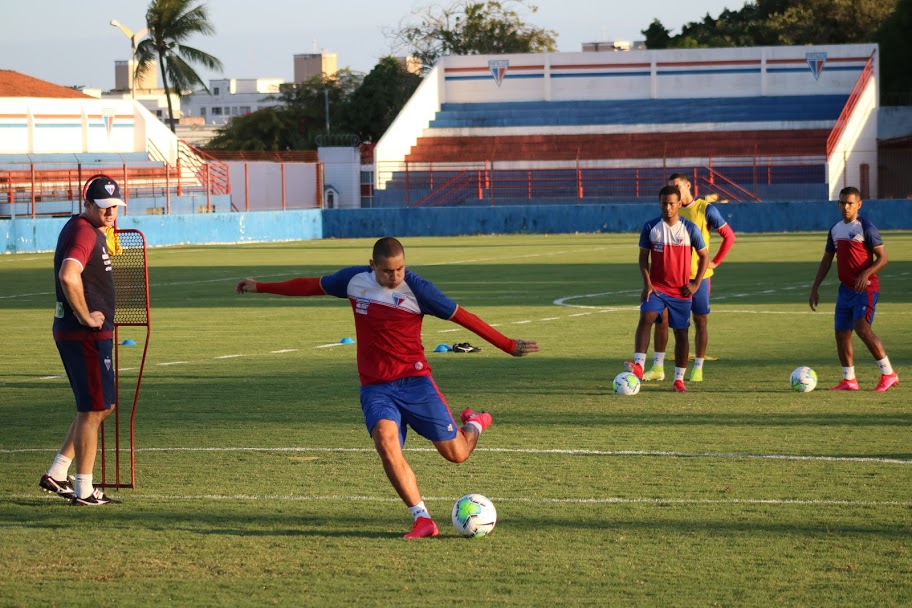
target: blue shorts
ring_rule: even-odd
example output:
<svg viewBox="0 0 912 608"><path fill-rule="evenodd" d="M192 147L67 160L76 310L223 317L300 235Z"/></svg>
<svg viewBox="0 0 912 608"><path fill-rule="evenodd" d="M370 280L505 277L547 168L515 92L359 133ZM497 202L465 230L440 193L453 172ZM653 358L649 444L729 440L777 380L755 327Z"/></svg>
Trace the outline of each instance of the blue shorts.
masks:
<svg viewBox="0 0 912 608"><path fill-rule="evenodd" d="M78 412L102 411L112 408L116 402L115 377L112 353L113 349L113 339L94 340L90 339L79 341L55 341L75 397Z"/></svg>
<svg viewBox="0 0 912 608"><path fill-rule="evenodd" d="M412 376L386 383L362 386L360 391L362 410L364 414L366 426L369 433L380 420L392 420L399 426L400 444L404 446L408 425L420 435L431 441L443 441L452 439L457 436L459 426L454 419L446 401L433 379L429 376Z"/></svg>
<svg viewBox="0 0 912 608"><path fill-rule="evenodd" d="M664 310L668 310L669 327L673 329L686 329L690 327L691 299L685 299L677 298L655 291L650 294L648 301L641 302L640 308L641 314L645 312L657 312L659 317L658 321L660 321Z"/></svg>
<svg viewBox="0 0 912 608"><path fill-rule="evenodd" d="M866 290L860 293L856 293L853 289L841 284L839 286L835 310L835 331L852 331L857 321L863 318L867 320L869 324L873 324L874 316L879 293L872 290Z"/></svg>
<svg viewBox="0 0 912 608"><path fill-rule="evenodd" d="M701 282L699 289L692 297L692 305L691 310L694 315L708 315L710 312L710 302L711 280L710 278L704 278Z"/></svg>

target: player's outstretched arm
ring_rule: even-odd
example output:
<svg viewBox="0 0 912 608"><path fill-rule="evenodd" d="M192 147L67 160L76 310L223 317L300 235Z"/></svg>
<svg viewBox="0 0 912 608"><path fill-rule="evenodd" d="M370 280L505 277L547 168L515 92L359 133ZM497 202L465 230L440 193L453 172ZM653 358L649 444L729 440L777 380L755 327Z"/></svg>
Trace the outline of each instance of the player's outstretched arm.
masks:
<svg viewBox="0 0 912 608"><path fill-rule="evenodd" d="M533 352L538 352L539 348L537 342L509 338L499 332L477 316L465 310L458 305L456 311L450 320L466 328L501 350L514 356L524 356Z"/></svg>
<svg viewBox="0 0 912 608"><path fill-rule="evenodd" d="M280 282L259 282L251 278L247 278L240 281L237 285L236 289L237 293L266 293L278 295L293 296L311 296L326 295L321 285L320 278L298 278Z"/></svg>

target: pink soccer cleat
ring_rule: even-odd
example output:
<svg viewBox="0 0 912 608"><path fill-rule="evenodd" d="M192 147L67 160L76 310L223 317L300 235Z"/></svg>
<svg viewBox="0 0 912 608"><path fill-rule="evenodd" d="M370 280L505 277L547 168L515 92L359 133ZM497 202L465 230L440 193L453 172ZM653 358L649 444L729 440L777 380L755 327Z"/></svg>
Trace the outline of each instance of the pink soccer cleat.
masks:
<svg viewBox="0 0 912 608"><path fill-rule="evenodd" d="M832 391L855 391L859 390L859 384L857 379L852 379L848 380L844 379L838 384L830 389Z"/></svg>
<svg viewBox="0 0 912 608"><path fill-rule="evenodd" d="M412 539L428 537L434 537L438 536L439 532L437 525L430 517L418 517L414 523L411 532L402 537L406 539Z"/></svg>
<svg viewBox="0 0 912 608"><path fill-rule="evenodd" d="M673 386L674 392L688 392L688 391L683 380L675 380Z"/></svg>
<svg viewBox="0 0 912 608"><path fill-rule="evenodd" d="M888 375L886 374L882 375L878 384L874 390L877 392L884 392L894 386L899 386L899 380L898 376L896 372Z"/></svg>
<svg viewBox="0 0 912 608"><path fill-rule="evenodd" d="M625 361L624 366L626 371L635 375L639 380L643 381L644 377L644 373L643 366L632 361Z"/></svg>
<svg viewBox="0 0 912 608"><path fill-rule="evenodd" d="M493 420L491 414L484 412L477 413L470 408L465 408L460 414L460 418L463 424L465 424L471 421L480 424L483 430L487 429L492 424Z"/></svg>

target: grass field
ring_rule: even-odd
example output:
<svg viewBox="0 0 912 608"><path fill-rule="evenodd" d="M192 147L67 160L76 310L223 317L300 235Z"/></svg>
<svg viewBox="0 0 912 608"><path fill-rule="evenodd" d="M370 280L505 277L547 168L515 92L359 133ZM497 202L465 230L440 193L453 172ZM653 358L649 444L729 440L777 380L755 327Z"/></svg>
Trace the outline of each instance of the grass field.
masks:
<svg viewBox="0 0 912 608"><path fill-rule="evenodd" d="M354 346L327 346L354 334L350 305L338 299L235 295L232 286L244 275L269 280L328 273L344 265L367 263L372 239L150 250L153 330L137 419L137 489L117 492L123 505L79 510L37 488L73 416L72 397L50 335L53 301L51 254L0 256L0 557L0 606L197 605L557 606L912 606L912 392L912 233L886 232L888 257L875 326L904 384L882 395L872 392L880 371L856 339L857 394L826 391L841 378L832 332L835 267L822 290L822 307L812 314L806 301L826 237L822 234L741 235L713 283L710 353L703 382L684 394L672 394L669 379L628 398L611 395L611 381L632 353L639 292L636 235L566 235L404 239L409 266L508 335L539 340L543 352L521 359L509 357L454 324L426 317L423 340L438 383L455 411L468 406L493 412L494 422L467 463L445 463L426 440L412 434L405 446L429 508L442 527L440 538L407 542L400 538L412 521L383 474L361 419ZM448 523L454 499L470 491L492 497L501 518L491 537L468 540L458 537ZM788 374L799 365L811 365L821 378L818 390L804 395L789 391ZM484 346L478 354L433 353L434 345L465 341ZM121 367L136 367L138 349L121 348ZM120 338L142 338L124 329Z"/></svg>

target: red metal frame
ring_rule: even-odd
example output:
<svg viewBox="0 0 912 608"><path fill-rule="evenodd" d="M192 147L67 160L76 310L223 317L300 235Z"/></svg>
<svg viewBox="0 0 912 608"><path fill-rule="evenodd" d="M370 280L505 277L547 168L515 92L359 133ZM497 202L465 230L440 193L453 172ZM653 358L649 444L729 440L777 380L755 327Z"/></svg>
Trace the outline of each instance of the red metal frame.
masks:
<svg viewBox="0 0 912 608"><path fill-rule="evenodd" d="M114 414L114 480L109 482L107 474L107 458L105 436L105 423L101 428L101 481L98 485L102 487L125 488L136 488L135 443L135 419L151 332L150 297L149 290L147 253L145 236L141 231L133 229L115 229L115 235L136 234L142 239L143 281L145 308L145 322L115 322L114 333L115 377L115 388L117 399ZM129 422L130 478L129 483L121 481L121 467L120 456L121 452L120 381L120 331L120 327L145 327L146 332L141 360L136 382Z"/></svg>

